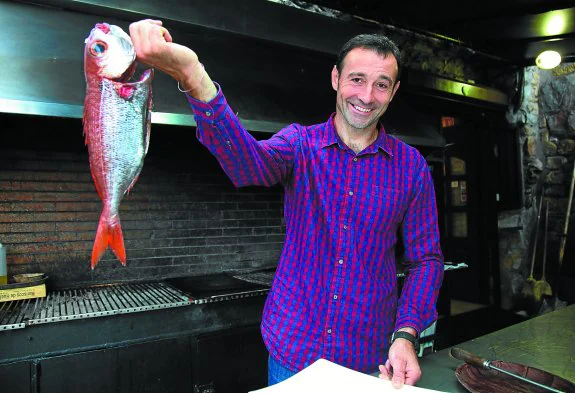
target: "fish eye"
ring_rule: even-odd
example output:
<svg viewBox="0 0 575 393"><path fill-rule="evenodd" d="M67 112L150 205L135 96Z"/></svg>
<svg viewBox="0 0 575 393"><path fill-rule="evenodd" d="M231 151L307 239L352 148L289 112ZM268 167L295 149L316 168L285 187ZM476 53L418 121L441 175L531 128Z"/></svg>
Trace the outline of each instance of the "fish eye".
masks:
<svg viewBox="0 0 575 393"><path fill-rule="evenodd" d="M93 56L100 57L106 52L107 48L107 47L106 43L99 41L94 43L90 46L90 51Z"/></svg>

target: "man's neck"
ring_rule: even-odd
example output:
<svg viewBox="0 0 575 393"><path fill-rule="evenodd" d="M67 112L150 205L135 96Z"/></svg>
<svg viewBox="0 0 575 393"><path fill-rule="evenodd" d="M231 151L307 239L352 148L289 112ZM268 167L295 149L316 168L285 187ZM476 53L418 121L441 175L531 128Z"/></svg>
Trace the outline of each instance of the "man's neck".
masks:
<svg viewBox="0 0 575 393"><path fill-rule="evenodd" d="M356 153L359 153L369 146L377 139L378 133L377 124L367 129L358 129L351 127L347 124L342 124L336 116L334 124L336 131L343 142L347 146Z"/></svg>

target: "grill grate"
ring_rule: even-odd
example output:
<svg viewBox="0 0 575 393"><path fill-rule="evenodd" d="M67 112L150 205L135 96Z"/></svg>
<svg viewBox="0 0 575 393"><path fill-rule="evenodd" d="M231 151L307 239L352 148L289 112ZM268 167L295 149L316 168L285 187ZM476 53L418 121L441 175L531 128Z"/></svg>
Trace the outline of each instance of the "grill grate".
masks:
<svg viewBox="0 0 575 393"><path fill-rule="evenodd" d="M191 301L184 293L166 283L117 284L77 289L50 291L45 298L29 299L0 303L0 330L20 329L28 325L33 325L54 322L137 312L190 305Z"/></svg>
<svg viewBox="0 0 575 393"><path fill-rule="evenodd" d="M271 287L272 285L275 274L275 270L273 271L263 271L247 273L235 275L233 277L252 283L264 285Z"/></svg>

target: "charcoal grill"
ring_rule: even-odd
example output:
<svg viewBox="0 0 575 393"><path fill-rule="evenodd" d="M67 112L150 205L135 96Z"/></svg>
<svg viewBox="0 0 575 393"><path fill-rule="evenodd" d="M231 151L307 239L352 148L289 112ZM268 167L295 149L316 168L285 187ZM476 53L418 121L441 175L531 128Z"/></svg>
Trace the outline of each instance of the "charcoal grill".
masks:
<svg viewBox="0 0 575 393"><path fill-rule="evenodd" d="M205 276L175 278L167 281L174 286L181 289L188 295L191 302L196 305L220 302L259 296L265 296L269 292L275 271L271 270L245 273L235 275L231 275L227 273L222 273Z"/></svg>
<svg viewBox="0 0 575 393"><path fill-rule="evenodd" d="M166 283L157 282L155 283L118 284L105 285L85 288L50 291L45 298L29 299L0 303L0 331L4 330L21 329L27 326L54 322L131 313L177 307L193 304L186 294Z"/></svg>

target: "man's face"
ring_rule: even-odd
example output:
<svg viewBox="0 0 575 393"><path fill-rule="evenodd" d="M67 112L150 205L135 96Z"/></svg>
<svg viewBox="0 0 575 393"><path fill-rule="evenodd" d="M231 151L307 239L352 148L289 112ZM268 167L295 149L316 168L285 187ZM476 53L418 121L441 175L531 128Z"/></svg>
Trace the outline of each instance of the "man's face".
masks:
<svg viewBox="0 0 575 393"><path fill-rule="evenodd" d="M336 115L349 126L357 130L373 129L376 125L379 118L383 115L399 86L397 79L398 69L397 62L394 56L389 54L385 57L372 50L361 48L355 48L349 52L344 59L341 74L337 70L336 66L332 71L332 86L337 92L336 104L337 108Z"/></svg>

